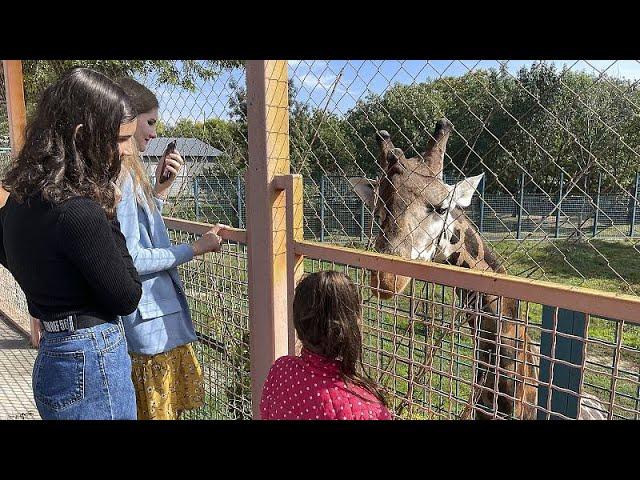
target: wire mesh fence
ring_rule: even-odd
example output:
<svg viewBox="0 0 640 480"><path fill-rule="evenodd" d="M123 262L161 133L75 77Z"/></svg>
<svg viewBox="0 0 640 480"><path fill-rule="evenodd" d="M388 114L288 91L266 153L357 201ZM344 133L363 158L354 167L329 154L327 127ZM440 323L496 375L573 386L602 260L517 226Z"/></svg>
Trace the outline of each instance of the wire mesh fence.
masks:
<svg viewBox="0 0 640 480"><path fill-rule="evenodd" d="M194 349L203 369L205 392L205 405L201 408L186 412L185 418L196 419L251 419L251 401L247 280L247 255L245 246L235 242L226 242L219 254L207 254L179 267L198 339ZM173 229L170 236L173 242L183 243L195 240L193 235Z"/></svg>
<svg viewBox="0 0 640 480"><path fill-rule="evenodd" d="M640 414L640 363L639 325L593 317L567 318L567 312L530 302L517 302L513 317L505 310L493 315L483 309L478 296L472 300L462 289L421 281L412 281L408 290L393 297L393 302L381 302L371 289L366 274L361 268L323 260L307 259L304 271L311 272L329 269L343 271L360 287L362 297L364 362L370 376L386 388L393 411L398 418L424 419L525 418L637 419ZM495 365L499 365L504 378L495 383ZM502 328L498 333L489 326L493 320Z"/></svg>

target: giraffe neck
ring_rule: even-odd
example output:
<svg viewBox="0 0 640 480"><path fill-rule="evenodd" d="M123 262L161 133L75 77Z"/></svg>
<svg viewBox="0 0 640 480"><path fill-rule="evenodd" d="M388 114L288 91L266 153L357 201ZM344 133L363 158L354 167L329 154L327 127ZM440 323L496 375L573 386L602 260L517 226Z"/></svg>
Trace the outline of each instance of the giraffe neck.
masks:
<svg viewBox="0 0 640 480"><path fill-rule="evenodd" d="M485 294L480 294L481 310L495 314L501 313L501 320L489 318L480 318L480 349L486 352L496 350L496 345L499 340L500 366L504 371L512 371L514 376L531 379L530 384L518 385L509 377L500 377L497 381L494 367L490 368L482 382L487 389L480 396L479 403L491 410L495 400L492 391L498 381L497 389L508 397L517 399L514 405L502 397L498 398L498 411L508 416L514 415L518 418L531 419L536 418L537 386L533 384L538 378L538 365L539 357L533 354L534 349L525 328L518 328L518 324L513 320L518 318L518 303L515 299ZM445 262L459 267L505 274L506 270L500 263L489 245L485 243L468 218L461 213L454 222L452 235L448 238L449 243L448 250L442 248L447 258ZM481 353L480 358L487 364L492 363L492 357L486 353ZM474 328L475 315L469 315L469 327Z"/></svg>
<svg viewBox="0 0 640 480"><path fill-rule="evenodd" d="M489 271L497 273L506 273L506 269L499 263L498 259L490 246L486 244L478 232L470 221L464 214L460 212L455 219L452 226L450 236L441 240L441 248L446 258L443 262L466 268L484 271Z"/></svg>

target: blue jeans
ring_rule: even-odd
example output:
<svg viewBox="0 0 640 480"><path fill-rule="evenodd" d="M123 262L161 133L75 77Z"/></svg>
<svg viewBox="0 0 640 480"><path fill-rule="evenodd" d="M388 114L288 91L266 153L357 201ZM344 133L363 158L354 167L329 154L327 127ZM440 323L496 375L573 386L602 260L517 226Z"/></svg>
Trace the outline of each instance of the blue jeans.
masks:
<svg viewBox="0 0 640 480"><path fill-rule="evenodd" d="M43 420L77 420L136 419L136 407L135 392L131 377L131 361L127 351L127 345L121 320L116 323L107 323L71 332L43 332L33 372L33 389L36 406Z"/></svg>

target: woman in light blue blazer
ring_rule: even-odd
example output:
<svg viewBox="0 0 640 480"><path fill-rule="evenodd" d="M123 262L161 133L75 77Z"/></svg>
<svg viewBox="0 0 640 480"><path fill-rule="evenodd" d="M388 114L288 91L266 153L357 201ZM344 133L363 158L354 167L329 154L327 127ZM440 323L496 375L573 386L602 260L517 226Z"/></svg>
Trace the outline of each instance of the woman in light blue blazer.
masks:
<svg viewBox="0 0 640 480"><path fill-rule="evenodd" d="M182 411L199 407L204 401L202 370L196 358L191 344L197 340L183 286L176 267L189 261L195 256L220 250L221 240L217 234L224 225L217 225L192 244L171 244L162 216L162 209L170 188L183 164L183 159L177 151L162 158L158 163L155 186L152 187L138 151L144 151L149 140L156 136L155 127L158 116L158 101L153 93L134 80L127 78L118 81L130 98L138 114L138 124L135 136L135 154L124 159L119 184L122 196L116 213L129 251L142 282L142 298L135 312L122 318L132 362L132 377L136 393L138 419L177 419ZM166 181L160 182L161 175L169 176Z"/></svg>

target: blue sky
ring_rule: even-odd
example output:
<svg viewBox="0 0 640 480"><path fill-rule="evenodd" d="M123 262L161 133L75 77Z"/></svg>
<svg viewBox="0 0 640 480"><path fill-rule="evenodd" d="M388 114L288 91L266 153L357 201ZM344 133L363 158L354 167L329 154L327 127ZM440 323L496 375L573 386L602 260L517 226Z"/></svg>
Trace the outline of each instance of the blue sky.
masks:
<svg viewBox="0 0 640 480"><path fill-rule="evenodd" d="M294 81L299 90L297 99L314 107L323 108L335 84L335 90L329 102L328 111L338 114L344 114L360 99L371 93L381 94L394 83L408 84L446 76L459 76L473 70L495 68L505 65L508 71L514 74L523 66L530 66L535 61L527 60L389 60L382 61L369 60L289 60L289 75ZM244 86L244 77L241 70L233 70L224 73L214 81L199 82L196 93L173 87L157 87L151 78L145 82L157 92L160 102L160 112L164 122L173 123L180 118L202 119L213 117L227 118L229 96L233 93L228 82L233 79ZM550 60L560 68L565 65L576 71L581 70L598 76L603 72L611 76L635 80L640 79L640 62L633 60ZM341 72L340 78L336 86L336 80Z"/></svg>

